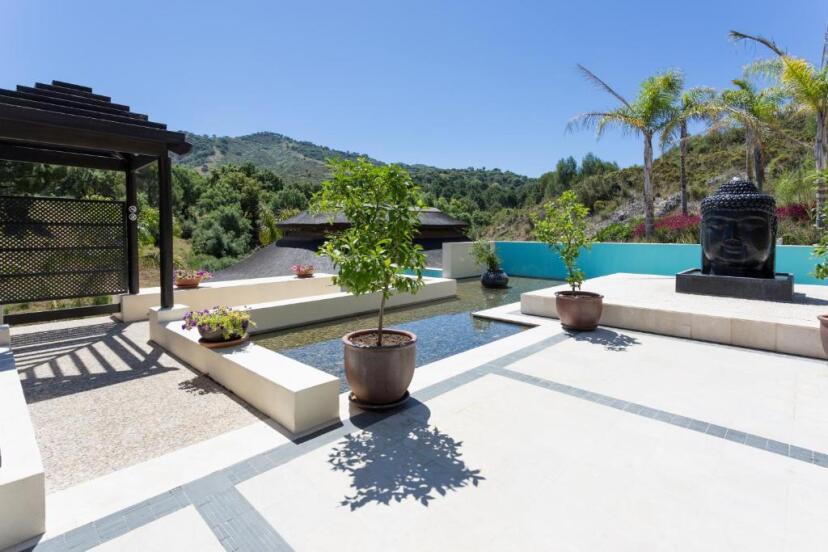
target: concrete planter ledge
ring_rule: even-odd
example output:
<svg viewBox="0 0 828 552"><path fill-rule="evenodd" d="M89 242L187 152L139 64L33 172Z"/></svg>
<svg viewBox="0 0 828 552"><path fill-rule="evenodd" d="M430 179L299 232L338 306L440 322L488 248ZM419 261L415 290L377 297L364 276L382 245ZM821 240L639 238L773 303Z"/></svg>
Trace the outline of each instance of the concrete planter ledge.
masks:
<svg viewBox="0 0 828 552"><path fill-rule="evenodd" d="M200 372L204 373L283 426L291 433L298 436L335 423L339 421L338 404L339 382L337 378L319 370L254 344L250 343L224 349L210 349L198 344L199 335L197 330L183 330L181 321L183 314L192 308L185 305L177 305L171 309L152 308L150 312L150 339Z"/></svg>
<svg viewBox="0 0 828 552"><path fill-rule="evenodd" d="M287 276L211 282L207 280L195 289L175 289L176 302L188 305L195 309L208 308L217 305L250 305L267 301L282 300L340 292L340 288L332 283L333 275L318 273L314 277L301 279L293 276ZM121 313L120 318L125 322L133 322L147 319L149 308L160 305L160 287L142 289L138 294L120 296Z"/></svg>
<svg viewBox="0 0 828 552"><path fill-rule="evenodd" d="M794 302L775 302L675 293L675 278L664 276L620 273L586 280L582 289L604 294L604 308L600 325L665 335L822 359L828 358L822 349L817 316L828 312L828 287L816 285L796 285ZM523 294L521 298L521 314L557 318L554 292L569 288L563 285Z"/></svg>
<svg viewBox="0 0 828 552"><path fill-rule="evenodd" d="M45 530L45 477L41 456L35 437L23 391L10 347L9 326L0 325L0 551L42 534Z"/></svg>

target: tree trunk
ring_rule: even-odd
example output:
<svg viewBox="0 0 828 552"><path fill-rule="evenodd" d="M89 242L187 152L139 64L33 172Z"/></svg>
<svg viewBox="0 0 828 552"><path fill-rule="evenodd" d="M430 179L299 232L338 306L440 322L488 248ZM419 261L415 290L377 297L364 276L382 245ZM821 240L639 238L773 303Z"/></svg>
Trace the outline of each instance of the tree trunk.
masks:
<svg viewBox="0 0 828 552"><path fill-rule="evenodd" d="M753 146L753 164L755 180L755 183L760 193L763 189L765 178L764 164L761 146L758 142L755 142Z"/></svg>
<svg viewBox="0 0 828 552"><path fill-rule="evenodd" d="M653 162L652 134L644 134L644 196L645 218L645 237L649 239L652 237L654 230L654 204L653 187L651 182Z"/></svg>
<svg viewBox="0 0 828 552"><path fill-rule="evenodd" d="M684 216L688 215L687 198L688 200L686 169L687 143L688 137L687 125L686 122L682 122L680 128L680 197L681 211Z"/></svg>
<svg viewBox="0 0 828 552"><path fill-rule="evenodd" d="M818 111L816 118L816 134L814 146L815 167L818 173L818 177L816 181L816 224L818 228L824 227L825 223L825 213L824 213L827 189L825 181L821 173L825 171L827 162L826 157L826 136L828 133L828 114Z"/></svg>
<svg viewBox="0 0 828 552"><path fill-rule="evenodd" d="M750 131L745 130L745 174L747 180L754 180L753 176L752 165L752 139Z"/></svg>
<svg viewBox="0 0 828 552"><path fill-rule="evenodd" d="M382 347L383 329L384 315L385 301L386 303L387 285L383 290L379 310L379 314L377 338L377 346Z"/></svg>

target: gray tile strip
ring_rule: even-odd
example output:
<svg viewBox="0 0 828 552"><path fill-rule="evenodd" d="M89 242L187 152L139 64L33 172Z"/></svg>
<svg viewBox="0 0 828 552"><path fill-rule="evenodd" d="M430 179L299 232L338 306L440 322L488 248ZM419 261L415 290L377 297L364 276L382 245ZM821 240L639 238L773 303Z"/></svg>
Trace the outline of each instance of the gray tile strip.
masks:
<svg viewBox="0 0 828 552"><path fill-rule="evenodd" d="M579 388L506 369L501 368L493 370L495 374L592 402L658 421L737 443L822 467L828 469L828 454L769 439L761 436L713 424L666 411L652 408L616 398L592 392Z"/></svg>

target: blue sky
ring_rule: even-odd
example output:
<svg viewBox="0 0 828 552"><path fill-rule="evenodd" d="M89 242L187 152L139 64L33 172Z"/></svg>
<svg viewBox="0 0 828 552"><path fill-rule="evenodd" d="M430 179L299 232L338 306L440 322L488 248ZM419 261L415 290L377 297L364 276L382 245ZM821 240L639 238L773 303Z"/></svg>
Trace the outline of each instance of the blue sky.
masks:
<svg viewBox="0 0 828 552"><path fill-rule="evenodd" d="M728 42L729 28L768 35L795 54L818 60L828 17L828 3L822 0L649 2L631 0L516 2L474 1L245 2L161 2L0 0L0 88L55 79L85 84L175 128L201 133L233 136L268 130L336 148L367 153L381 160L431 164L443 167L497 167L535 176L553 167L557 159L570 154L579 158L590 151L625 166L640 161L641 146L637 139L611 132L597 143L592 132L565 133L566 121L579 112L613 106L611 98L587 84L574 69L577 61L587 66L626 95L633 96L639 80L659 70L676 66L684 71L688 85L726 86L759 51Z"/></svg>

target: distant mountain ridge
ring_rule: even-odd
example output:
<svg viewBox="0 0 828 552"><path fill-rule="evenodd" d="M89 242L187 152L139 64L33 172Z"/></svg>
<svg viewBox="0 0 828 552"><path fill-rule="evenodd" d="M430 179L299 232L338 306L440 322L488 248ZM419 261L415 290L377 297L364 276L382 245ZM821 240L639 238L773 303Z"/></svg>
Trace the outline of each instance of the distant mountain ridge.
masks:
<svg viewBox="0 0 828 552"><path fill-rule="evenodd" d="M364 156L377 163L382 162L357 152L337 150L305 141L297 140L275 132L260 132L237 137L200 135L187 133L188 140L193 146L192 151L178 160L180 164L205 172L215 167L227 164L240 164L249 162L255 165L273 170L286 182L302 182L319 183L327 177L325 160L332 157L352 159ZM495 183L507 186L515 186L535 182L535 178L497 169L444 169L422 164L403 164L418 180L428 182L458 174L470 175L486 183Z"/></svg>

